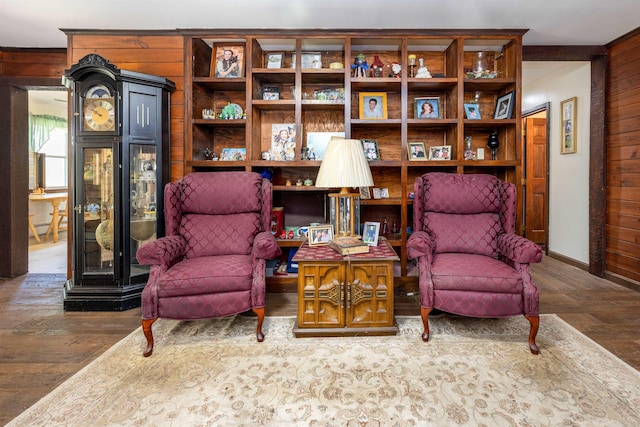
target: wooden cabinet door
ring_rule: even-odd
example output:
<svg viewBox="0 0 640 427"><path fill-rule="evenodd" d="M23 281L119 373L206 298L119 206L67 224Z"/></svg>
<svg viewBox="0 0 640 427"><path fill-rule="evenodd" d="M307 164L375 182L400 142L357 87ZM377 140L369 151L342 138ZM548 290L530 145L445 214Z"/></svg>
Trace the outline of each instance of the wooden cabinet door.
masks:
<svg viewBox="0 0 640 427"><path fill-rule="evenodd" d="M345 321L344 305L346 268L344 262L299 262L298 273L298 327L333 328L344 327Z"/></svg>
<svg viewBox="0 0 640 427"><path fill-rule="evenodd" d="M348 271L346 305L346 327L372 327L393 326L393 273L391 261L378 261L376 262L366 262L350 263Z"/></svg>

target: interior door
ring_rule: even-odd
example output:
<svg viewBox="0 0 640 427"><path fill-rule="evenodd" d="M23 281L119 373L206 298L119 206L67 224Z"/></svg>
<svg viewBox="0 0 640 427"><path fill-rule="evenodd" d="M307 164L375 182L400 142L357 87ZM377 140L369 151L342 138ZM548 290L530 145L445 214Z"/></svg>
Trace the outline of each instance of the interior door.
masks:
<svg viewBox="0 0 640 427"><path fill-rule="evenodd" d="M545 112L541 118L539 114L525 119L526 151L525 219L525 236L544 248L548 248L547 235L548 220L547 167L547 121Z"/></svg>

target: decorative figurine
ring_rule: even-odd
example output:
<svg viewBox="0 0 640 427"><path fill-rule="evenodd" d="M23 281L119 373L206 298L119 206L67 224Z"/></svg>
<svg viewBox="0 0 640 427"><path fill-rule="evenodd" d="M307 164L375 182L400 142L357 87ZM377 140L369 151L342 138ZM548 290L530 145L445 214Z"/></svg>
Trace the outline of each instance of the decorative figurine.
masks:
<svg viewBox="0 0 640 427"><path fill-rule="evenodd" d="M310 178L306 178L304 182L304 186L313 186L313 182Z"/></svg>
<svg viewBox="0 0 640 427"><path fill-rule="evenodd" d="M309 160L309 147L302 147L301 150L301 160Z"/></svg>
<svg viewBox="0 0 640 427"><path fill-rule="evenodd" d="M204 156L205 160L211 160L213 153L212 149L208 147L206 147L202 152Z"/></svg>
<svg viewBox="0 0 640 427"><path fill-rule="evenodd" d="M428 70L428 69L424 64L424 59L420 57L419 62L420 66L419 67L416 76L416 78L433 78Z"/></svg>
<svg viewBox="0 0 640 427"><path fill-rule="evenodd" d="M496 131L493 131L489 136L487 144L487 146L491 151L492 160L496 160L496 153L499 146L500 145Z"/></svg>
<svg viewBox="0 0 640 427"><path fill-rule="evenodd" d="M382 61L380 59L378 55L374 55L374 60L371 66L372 72L372 77L383 77L383 73L384 65Z"/></svg>
<svg viewBox="0 0 640 427"><path fill-rule="evenodd" d="M401 66L400 64L396 62L392 62L391 68L392 72L392 74L390 77L398 78L402 77L400 76L401 70Z"/></svg>
<svg viewBox="0 0 640 427"><path fill-rule="evenodd" d="M367 71L369 67L367 63L365 55L363 53L359 53L354 60L354 64L351 65L351 67L354 71L353 77L366 77Z"/></svg>

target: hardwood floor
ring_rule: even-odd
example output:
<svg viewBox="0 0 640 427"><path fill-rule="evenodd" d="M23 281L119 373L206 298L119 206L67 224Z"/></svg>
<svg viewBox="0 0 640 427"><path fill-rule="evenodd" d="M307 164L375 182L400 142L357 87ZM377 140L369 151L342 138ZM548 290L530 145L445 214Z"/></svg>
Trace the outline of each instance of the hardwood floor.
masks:
<svg viewBox="0 0 640 427"><path fill-rule="evenodd" d="M0 352L0 426L5 424L96 358L114 344L140 326L140 308L122 312L64 312L62 308L62 293L64 276L59 274L29 274L13 279L0 279L0 338L2 345ZM554 313L637 369L640 369L640 293L599 278L547 256L542 263L533 266L533 277L540 290L541 313ZM267 297L267 315L296 315L296 293L270 293ZM419 315L418 296L398 295L396 299L396 313L402 315Z"/></svg>

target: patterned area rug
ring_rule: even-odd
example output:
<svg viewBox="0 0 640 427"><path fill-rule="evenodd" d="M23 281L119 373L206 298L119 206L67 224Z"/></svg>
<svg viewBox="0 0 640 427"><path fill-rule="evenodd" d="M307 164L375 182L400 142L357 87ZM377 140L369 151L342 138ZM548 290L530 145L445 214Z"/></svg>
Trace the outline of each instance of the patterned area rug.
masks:
<svg viewBox="0 0 640 427"><path fill-rule="evenodd" d="M294 317L268 317L265 321L266 340L259 345L255 340L255 318L239 316L217 320L186 322L159 320L154 325L156 344L153 356L142 358L145 340L139 328L7 425L12 426L388 426L605 426L640 426L640 373L553 315L543 315L537 342L542 352L537 356L530 354L527 343L528 323L523 317L504 319L476 319L442 316L431 319L432 340L425 344L419 339L422 329L419 317L397 317L400 335L388 337L293 338Z"/></svg>

